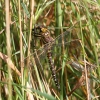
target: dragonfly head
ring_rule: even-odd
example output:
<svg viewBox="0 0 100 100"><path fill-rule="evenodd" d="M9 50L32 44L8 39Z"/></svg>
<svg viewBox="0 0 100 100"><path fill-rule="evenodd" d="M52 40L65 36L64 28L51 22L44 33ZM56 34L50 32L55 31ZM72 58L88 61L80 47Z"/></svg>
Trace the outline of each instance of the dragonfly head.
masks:
<svg viewBox="0 0 100 100"><path fill-rule="evenodd" d="M35 26L33 30L32 28L33 35L37 37L41 37L42 33L45 33L47 30L45 26L41 25L37 26Z"/></svg>

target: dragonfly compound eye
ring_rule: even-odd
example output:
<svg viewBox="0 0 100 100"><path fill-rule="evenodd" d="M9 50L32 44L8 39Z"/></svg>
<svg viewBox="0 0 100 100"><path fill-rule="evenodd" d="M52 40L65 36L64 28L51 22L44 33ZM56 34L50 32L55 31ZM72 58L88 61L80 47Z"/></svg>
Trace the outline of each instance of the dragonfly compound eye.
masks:
<svg viewBox="0 0 100 100"><path fill-rule="evenodd" d="M34 27L34 29L32 29L33 35L38 37L39 36L41 35L41 28L39 27Z"/></svg>

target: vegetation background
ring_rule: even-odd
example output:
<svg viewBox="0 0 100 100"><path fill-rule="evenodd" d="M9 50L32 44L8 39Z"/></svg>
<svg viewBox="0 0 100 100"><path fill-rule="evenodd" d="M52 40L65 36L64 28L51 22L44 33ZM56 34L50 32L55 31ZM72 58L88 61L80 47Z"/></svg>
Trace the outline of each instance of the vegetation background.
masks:
<svg viewBox="0 0 100 100"><path fill-rule="evenodd" d="M100 40L100 0L0 0L0 59L0 100L58 100L99 100L100 98ZM57 39L59 40L60 46L53 46L52 48L54 53L52 54L54 62L57 72L57 77L61 87L61 91L58 91L53 81L52 77L47 60L43 47L42 48L38 39L36 43L37 47L35 51L34 46L32 39L34 40L32 33L32 29L36 25L41 25L41 24L47 27L48 30L50 30L51 34L57 43ZM70 34L66 35L66 31L69 31ZM41 53L38 57L37 51ZM66 37L69 35L71 37ZM38 62L40 64L37 64L37 60ZM61 36L64 35L64 38Z"/></svg>

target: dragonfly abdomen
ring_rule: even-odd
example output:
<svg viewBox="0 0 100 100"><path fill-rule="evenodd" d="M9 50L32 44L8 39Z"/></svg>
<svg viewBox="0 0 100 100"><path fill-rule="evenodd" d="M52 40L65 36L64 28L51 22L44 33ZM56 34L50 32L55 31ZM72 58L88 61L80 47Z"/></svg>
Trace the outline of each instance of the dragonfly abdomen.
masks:
<svg viewBox="0 0 100 100"><path fill-rule="evenodd" d="M47 55L50 68L52 75L54 81L58 89L60 90L60 86L57 78L56 73L54 66L53 60L52 59L51 50L49 48L47 51Z"/></svg>

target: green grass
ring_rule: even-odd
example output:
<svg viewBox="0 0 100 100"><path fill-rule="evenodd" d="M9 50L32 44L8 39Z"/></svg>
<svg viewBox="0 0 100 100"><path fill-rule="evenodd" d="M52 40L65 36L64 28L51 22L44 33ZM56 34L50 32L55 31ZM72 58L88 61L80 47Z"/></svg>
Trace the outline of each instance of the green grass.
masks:
<svg viewBox="0 0 100 100"><path fill-rule="evenodd" d="M10 0L10 7L8 3L6 4L7 1L1 0L0 3L0 61L0 100L34 100L50 100L86 100L84 99L91 100L89 99L95 100L99 100L100 88L99 89L100 79L100 59L99 61L100 55L100 28L99 30L100 24L100 2L96 0L46 0L46 3L42 0L36 0L34 1L30 0L30 2L27 0L20 1ZM50 32L52 37L56 40L56 43L60 43L59 46L53 46L52 55L54 62L59 83L60 83L61 88L60 92L56 87L54 81L53 81L46 54L41 46L39 39L37 39L36 48L34 48L34 38L31 30L34 26L39 24L45 25ZM70 92L77 84L82 86L76 88L69 97L67 96ZM80 81L84 77L84 86ZM66 31L70 31L67 35L63 34ZM6 7L10 8L10 11L6 11ZM84 74L82 74L82 67L84 70ZM64 37L58 37L62 34ZM10 18L7 21L6 18Z"/></svg>

